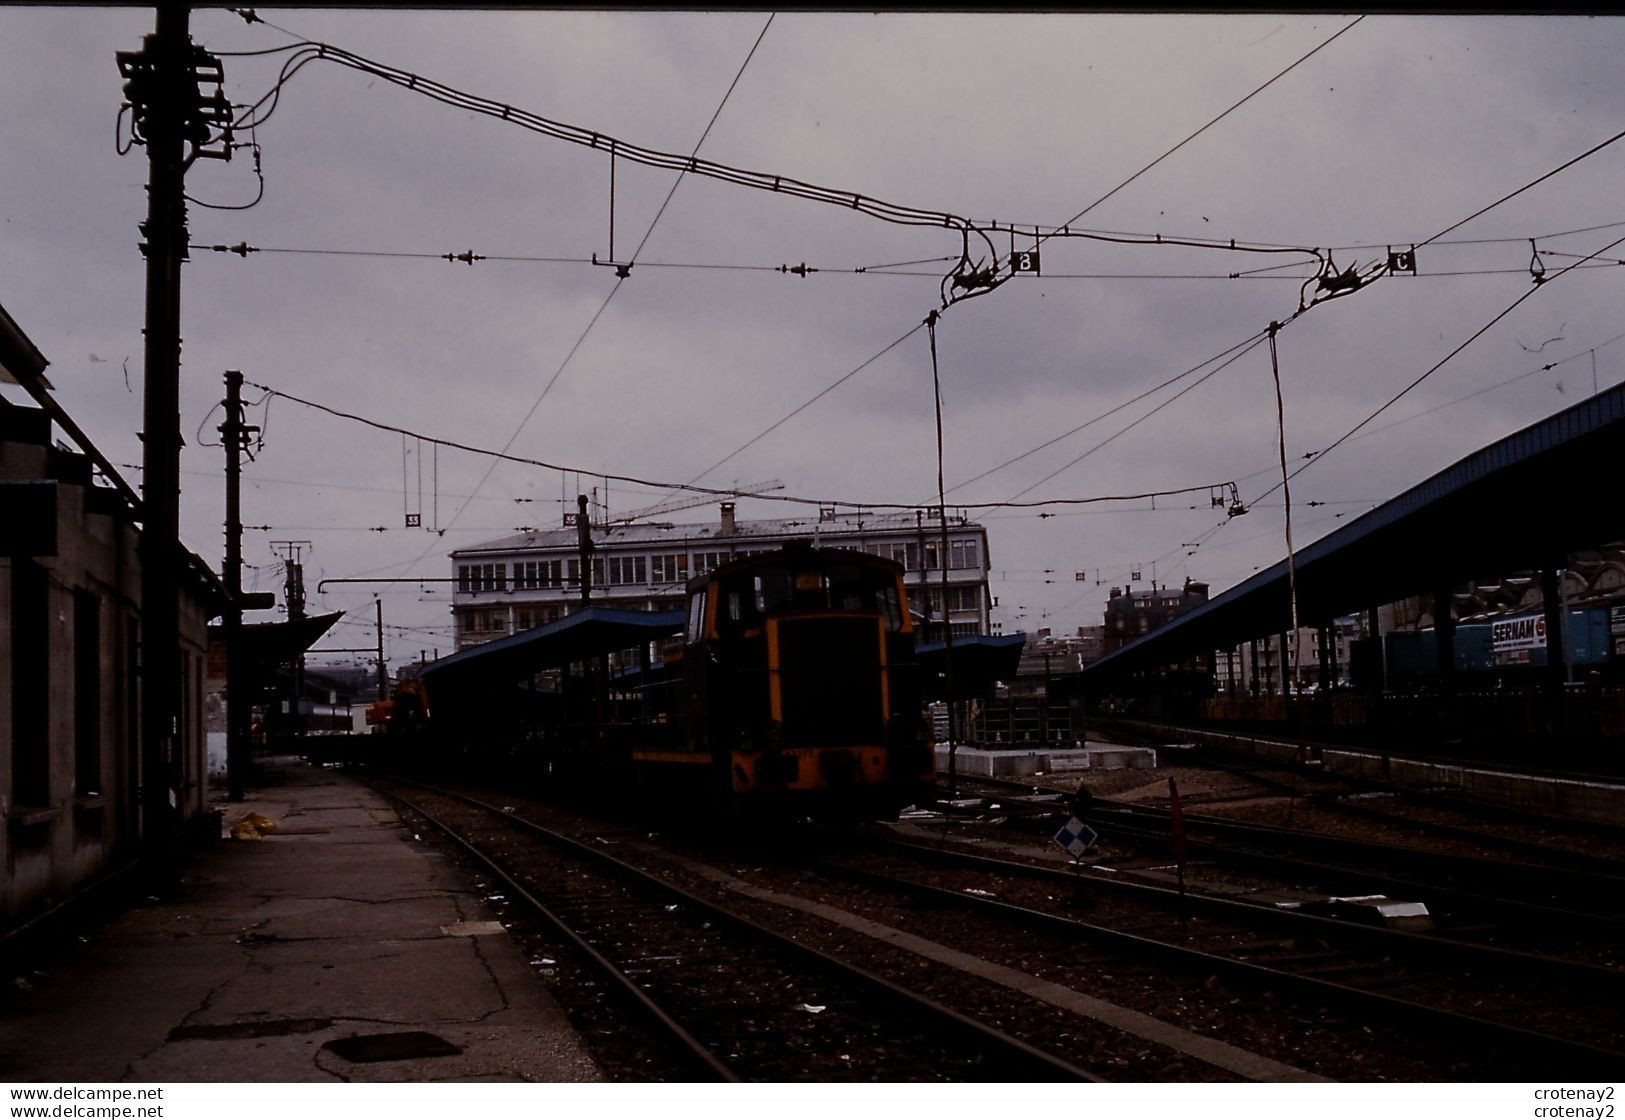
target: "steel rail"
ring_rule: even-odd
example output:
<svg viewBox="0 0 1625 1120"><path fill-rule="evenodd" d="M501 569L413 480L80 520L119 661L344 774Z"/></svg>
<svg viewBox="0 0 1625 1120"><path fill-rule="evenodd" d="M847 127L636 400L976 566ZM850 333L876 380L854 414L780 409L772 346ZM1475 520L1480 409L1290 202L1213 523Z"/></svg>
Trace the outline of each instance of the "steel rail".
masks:
<svg viewBox="0 0 1625 1120"><path fill-rule="evenodd" d="M1499 883L1516 883L1547 894L1559 890L1607 898L1625 898L1625 876L1586 871L1579 869L1458 855L1405 846L1334 837L1276 826L1185 812L1183 817L1188 830L1200 829L1235 838L1250 838L1257 842L1288 842L1303 850L1354 854L1375 862L1419 864L1436 873ZM1168 810L1094 799L1089 810L1094 813L1163 821L1168 819ZM1601 912L1598 917L1612 916Z"/></svg>
<svg viewBox="0 0 1625 1120"><path fill-rule="evenodd" d="M1584 925L1605 933L1625 934L1625 917L1570 909L1521 898L1512 898L1422 881L1391 873L1360 869L1251 848L1227 846L1188 837L1187 846L1190 853L1211 855L1231 864L1306 873L1347 882L1355 889L1413 893L1423 900L1476 912L1493 912L1504 917L1513 913L1526 922L1559 922L1571 926ZM1098 825L1105 816L1131 817L1141 815L1160 823L1168 819L1165 811L1096 799L1091 801L1089 813ZM1168 828L1140 828L1115 821L1112 826L1114 832L1162 845L1171 844ZM1005 797L1002 803L1052 815L1061 813L1054 805L1026 802L1022 798ZM977 783L1031 791L1032 784L979 776L972 780ZM1308 835L1323 849L1338 843L1333 838L1282 830L1286 836ZM1213 818L1186 813L1186 824L1203 824ZM1391 853L1395 858L1409 854L1408 849L1396 848Z"/></svg>
<svg viewBox="0 0 1625 1120"><path fill-rule="evenodd" d="M548 906L537 898L490 856L422 806L398 794L373 786L381 793L420 816L508 889L611 981L619 991L684 1049L691 1061L719 1081L737 1083L742 1079L644 992L617 966L582 937Z"/></svg>
<svg viewBox="0 0 1625 1120"><path fill-rule="evenodd" d="M1203 893L1180 892L1157 885L1095 875L1082 878L1074 872L1002 859L997 857L932 847L899 839L882 842L937 861L1070 886L1085 883L1090 888L1150 900L1169 909L1185 908L1250 923L1261 921L1323 936L1352 940L1381 951L1401 951L1451 964L1478 963L1493 971L1518 969L1590 988L1611 988L1625 996L1625 970L1515 949L1447 939L1441 936L1363 924L1343 919Z"/></svg>
<svg viewBox="0 0 1625 1120"><path fill-rule="evenodd" d="M1422 1020L1443 1028L1507 1043L1521 1049L1579 1063L1568 1073L1607 1078L1625 1077L1625 1054L1511 1025L1253 963L983 897L836 864L822 864L825 872L969 910L992 914L1074 938L1101 942L1135 955L1158 957L1184 967L1231 976L1270 990L1291 989L1310 996L1412 1023Z"/></svg>
<svg viewBox="0 0 1625 1120"><path fill-rule="evenodd" d="M859 982L882 997L932 1018L979 1045L1004 1054L1027 1078L1037 1074L1049 1079L1097 1082L1105 1079L873 972L805 944L617 858L480 799L453 790L416 783L406 783L478 808L555 846L580 859L608 867L636 883L659 892L782 951L802 957L822 969Z"/></svg>

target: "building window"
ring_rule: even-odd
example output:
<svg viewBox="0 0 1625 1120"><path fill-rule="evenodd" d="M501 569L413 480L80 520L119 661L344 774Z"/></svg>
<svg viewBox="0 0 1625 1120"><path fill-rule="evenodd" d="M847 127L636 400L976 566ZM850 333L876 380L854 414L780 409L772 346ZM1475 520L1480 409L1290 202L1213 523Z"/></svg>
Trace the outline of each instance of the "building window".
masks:
<svg viewBox="0 0 1625 1120"><path fill-rule="evenodd" d="M50 591L45 570L30 560L16 557L11 563L11 751L12 801L16 804L39 806L49 805L49 772L48 709L50 693L49 666L51 660Z"/></svg>
<svg viewBox="0 0 1625 1120"><path fill-rule="evenodd" d="M707 573L729 562L729 554L725 552L713 551L707 552L695 552L694 557L694 570L696 574Z"/></svg>
<svg viewBox="0 0 1625 1120"><path fill-rule="evenodd" d="M950 561L952 569L970 569L980 567L978 541L972 540L957 540L950 543Z"/></svg>
<svg viewBox="0 0 1625 1120"><path fill-rule="evenodd" d="M674 554L656 554L650 558L650 574L652 582L657 585L663 584L684 583L688 577L688 557L684 552Z"/></svg>
<svg viewBox="0 0 1625 1120"><path fill-rule="evenodd" d="M950 586L947 590L948 611L953 612L980 611L981 601L981 588L974 586ZM927 601L933 614L941 615L943 607L943 589L938 587L925 588Z"/></svg>
<svg viewBox="0 0 1625 1120"><path fill-rule="evenodd" d="M73 637L74 676L73 680L76 776L76 792L82 796L101 793L101 684L100 599L94 592L76 589L74 596Z"/></svg>
<svg viewBox="0 0 1625 1120"><path fill-rule="evenodd" d="M889 546L889 558L909 571L919 569L919 549L917 543L894 543Z"/></svg>
<svg viewBox="0 0 1625 1120"><path fill-rule="evenodd" d="M516 562L513 567L513 586L515 590L528 590L550 588L558 588L564 586L564 566L562 561L558 559Z"/></svg>
<svg viewBox="0 0 1625 1120"><path fill-rule="evenodd" d="M506 563L465 564L458 567L458 592L472 593L506 590Z"/></svg>
<svg viewBox="0 0 1625 1120"><path fill-rule="evenodd" d="M603 583L603 573L607 575L607 585L612 586L643 584L647 583L647 565L645 556L611 555L601 563L595 560L595 579Z"/></svg>

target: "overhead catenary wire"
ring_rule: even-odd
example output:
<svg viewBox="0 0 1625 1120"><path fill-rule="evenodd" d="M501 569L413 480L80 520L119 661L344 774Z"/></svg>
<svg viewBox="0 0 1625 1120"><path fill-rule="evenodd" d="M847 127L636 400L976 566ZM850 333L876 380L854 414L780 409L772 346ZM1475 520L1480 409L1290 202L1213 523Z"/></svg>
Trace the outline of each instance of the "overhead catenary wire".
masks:
<svg viewBox="0 0 1625 1120"><path fill-rule="evenodd" d="M906 341L924 327L924 322L914 326L858 365L845 373L806 400L691 478L687 485L693 485L772 433L799 414L850 380Z"/></svg>
<svg viewBox="0 0 1625 1120"><path fill-rule="evenodd" d="M261 246L244 243L195 244L192 249L246 257L255 254L479 262L547 264L593 268L604 264L587 257L478 253L468 250L452 252ZM855 277L940 279L939 273L910 270L906 262L874 266L824 266L691 261L639 261L637 267L653 270L766 273L802 279L812 276L835 278ZM1059 272L1048 269L1041 278L1045 281L1222 281L1299 283L1315 277L1316 273L1280 274L1284 270L1320 266L1317 259L1231 272ZM1526 274L1526 267L1443 269L1420 269L1406 279L1418 280ZM1606 269L1625 265L1625 259L1587 262L1585 270ZM1579 255L1543 248L1542 254L1554 256ZM1527 243L1531 238L1508 238L1495 241ZM1334 247L1328 253L1346 252L1345 247Z"/></svg>
<svg viewBox="0 0 1625 1120"><path fill-rule="evenodd" d="M510 449L594 329L629 276L629 269L618 268L614 285L503 447L504 454ZM699 139L695 145L689 159L691 163L711 131L772 24L774 17L770 14ZM679 168L679 174L661 207L647 228L632 258L633 263L648 241L680 184L684 171ZM500 461L494 458L472 492L478 494ZM409 568L422 561L434 547L432 543L415 558L401 568ZM454 512L447 524L448 528L456 523L467 504L466 500Z"/></svg>
<svg viewBox="0 0 1625 1120"><path fill-rule="evenodd" d="M1434 373L1540 289L1546 282L1586 266L1620 244L1625 244L1625 238L1620 238L1576 260L1550 276L1542 272L1535 275L1535 286L1496 315L1437 363L1424 372L1397 394L1319 453L1314 454L1277 484L1256 497L1249 505L1255 505L1264 498L1287 485L1288 481L1322 459L1324 455L1351 438L1374 419ZM1621 131L1456 222L1421 242L1417 243L1418 247L1434 242L1546 180L1599 152L1625 137L1625 131ZM1356 288L1392 274L1385 268L1374 268ZM1317 303L1301 303L1298 311L1283 322L1280 327L1293 323ZM1200 539L1207 539L1225 527L1222 521ZM1328 298L1339 298L1351 291L1336 292ZM1273 327L1271 337L1280 330Z"/></svg>
<svg viewBox="0 0 1625 1120"><path fill-rule="evenodd" d="M1601 265L1598 266L1601 267Z"/></svg>
<svg viewBox="0 0 1625 1120"><path fill-rule="evenodd" d="M1065 225L1078 221L1224 119L1364 20L1366 16L1360 15L1252 91L1127 178L1073 216Z"/></svg>
<svg viewBox="0 0 1625 1120"><path fill-rule="evenodd" d="M1516 197L1536 185L1552 177L1562 171L1577 164L1582 160L1602 150L1618 140L1625 137L1625 131L1622 132L1596 145L1584 152L1566 161L1562 164L1500 198L1486 206L1482 207L1467 217L1455 223L1436 234L1432 237L1426 239L1422 242L1418 243L1419 246L1432 243L1439 240L1449 233L1457 229L1466 224L1475 218L1480 216ZM1300 298L1300 305L1296 313L1286 319L1284 323L1278 325L1273 323L1269 330L1253 337L1260 340L1266 333L1272 340L1280 330L1281 326L1288 325L1302 316L1306 311L1322 302L1326 302L1331 299L1339 298L1352 292L1376 279L1380 278L1389 274L1386 266L1375 266L1366 274L1360 275L1360 282L1355 284L1352 289L1347 289L1339 291L1333 291L1324 299L1306 302ZM1027 493L1032 489L1048 481L1060 472L1070 468L1083 458L1098 450L1107 443L1121 435L1141 421L1136 421L1134 425L1130 425L1130 428L1125 428L1106 441L1091 448L1082 455L1060 468L1056 471L1014 495L1012 497L1019 497ZM1625 240L1625 238L1611 244L1604 249L1586 256L1566 267L1561 272L1567 273L1584 266L1588 264L1604 252ZM1150 413L1140 419L1145 419L1176 399L1196 386L1194 385L1182 391L1173 398L1159 406ZM1216 368L1200 380L1204 381L1214 373L1219 372ZM1329 264L1331 257L1329 253L1326 259ZM1265 494L1273 493L1273 488ZM1003 467L994 468L994 470L1001 469ZM1526 293L1525 298L1531 293ZM1512 308L1507 308L1509 313ZM1299 472L1304 468L1300 467ZM1064 436L1057 438L1067 438ZM1197 384L1202 383L1198 380ZM1522 299L1516 302L1522 302Z"/></svg>
<svg viewBox="0 0 1625 1120"><path fill-rule="evenodd" d="M1129 432L1178 400L1202 385L1260 345L1268 335L1267 331L1254 336L1228 357L1165 401L1161 402L1128 424L1038 480L1019 490L1002 504L1011 504L1038 487L1047 483Z"/></svg>
<svg viewBox="0 0 1625 1120"><path fill-rule="evenodd" d="M1098 414L1066 431L948 488L950 493L966 487L1054 445L1166 388L1241 349L1256 343L1264 335L1260 332L1231 346L1104 412Z"/></svg>
<svg viewBox="0 0 1625 1120"><path fill-rule="evenodd" d="M762 501L857 510L886 510L911 511L920 507L919 502L907 502L755 492L732 487L713 487L690 483L655 480L633 475L596 471L451 440L347 411L245 379L245 383L272 395L338 418L355 422L380 431L501 461L564 473L578 473L660 491L681 491L727 498L747 497ZM1034 508L1137 500L1205 491L1229 484L1230 480L1217 480L1193 485L1131 493L1047 499L1027 502L955 502L955 509ZM448 524L442 532L452 530Z"/></svg>
<svg viewBox="0 0 1625 1120"><path fill-rule="evenodd" d="M1496 314L1437 362L1424 371L1371 413L1326 447L1292 471L1288 478L1295 477L1310 467L1324 460L1327 455L1349 439L1431 376L1526 301L1556 280L1575 270L1581 264L1625 243L1625 236L1612 242L1577 262L1566 266L1545 277L1544 282L1535 285ZM1253 504L1285 485L1284 480L1257 497Z"/></svg>
<svg viewBox="0 0 1625 1120"><path fill-rule="evenodd" d="M959 214L892 203L849 190L826 187L779 174L749 170L698 158L697 149L687 156L654 150L590 129L553 120L440 83L327 43L307 40L295 45L271 90L247 108L234 127L252 127L266 122L280 104L281 93L293 76L311 61L324 60L355 69L448 105L489 116L550 137L602 151L648 166L705 176L736 185L833 205L894 224L941 228L961 235L961 251L954 267L943 281L944 304L986 293L1008 279L1010 274L999 275L998 256L989 234L1018 232L1044 238L1101 237L1088 231L1073 231L1068 223L1053 227L1040 223L976 220ZM1294 252L1317 256L1319 251L1307 246L1250 245L1236 241L1222 243L1203 238L1186 242L1193 247L1225 249L1240 252ZM972 260L970 238L977 237L988 255ZM1163 244L1166 239L1152 235L1142 243Z"/></svg>

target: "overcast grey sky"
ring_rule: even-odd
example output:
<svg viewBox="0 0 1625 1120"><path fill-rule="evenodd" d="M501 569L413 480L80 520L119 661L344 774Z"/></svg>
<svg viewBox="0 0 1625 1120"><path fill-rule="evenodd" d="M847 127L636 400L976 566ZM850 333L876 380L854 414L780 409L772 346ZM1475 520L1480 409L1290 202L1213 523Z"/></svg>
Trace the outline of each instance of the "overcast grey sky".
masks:
<svg viewBox="0 0 1625 1120"><path fill-rule="evenodd" d="M429 99L327 61L294 75L259 137L265 196L251 210L190 209L194 253L183 277L183 537L219 566L223 454L196 439L231 367L255 382L426 434L604 472L684 483L916 326L935 307L946 262L859 273L853 269L959 254L958 235L690 176L679 185L627 280L580 261L608 254L608 157ZM1353 16L790 14L776 16L699 153L711 160L978 220L1064 222L1346 25ZM1625 28L1617 18L1371 16L1088 214L1079 227L1333 249L1340 268L1422 241L1625 128L1625 93L1616 77ZM0 8L0 300L47 355L59 398L116 463L139 463L145 153L114 150L121 84L113 57L153 29L150 9ZM1301 258L1075 240L1045 242L1043 271L947 309L938 326L949 487L1057 436L1294 314L1306 267L1227 278ZM766 13L324 11L262 9L271 23L490 99L661 151L691 152L766 22ZM1303 314L1279 338L1289 457L1325 448L1531 288L1531 238L1549 274L1625 235L1621 141L1452 233L1419 253L1419 276L1393 276ZM250 582L281 590L271 539L312 540L306 576L450 575L449 549L559 520L560 474L487 460L442 449L437 477L440 536L402 526L418 495L415 461L404 497L402 439L275 400L244 502ZM1622 380L1621 270L1604 265L1555 279L1372 424L1293 481L1295 541L1301 546L1484 444L1591 393ZM986 513L998 617L1007 631L1099 623L1106 592L1136 568L1167 583L1198 577L1220 591L1285 555L1280 491L1229 523L1206 497ZM718 486L781 479L788 494L857 501L920 501L936 491L928 337L921 331L701 481ZM1259 347L1022 500L1169 490L1234 479L1249 502L1277 481L1275 401L1267 348ZM374 589L383 594L393 659L451 646L447 588L334 588L311 607L353 611L342 645L369 643ZM963 502L1007 500L1196 381L1194 376L950 495ZM621 160L616 164L616 253L625 258L645 235L676 176ZM219 10L193 13L193 38L219 52L285 47L290 36ZM258 190L248 151L191 170L188 192L203 202L248 203ZM225 59L228 94L247 103L270 90L285 54ZM549 257L561 263L275 253L276 248ZM659 502L663 493L610 484L612 513ZM744 500L741 517L806 517L806 509ZM244 258L200 247L243 242L267 250ZM422 510L429 524L437 501L426 457ZM764 269L804 263L822 270L805 278ZM668 519L712 521L714 502Z"/></svg>

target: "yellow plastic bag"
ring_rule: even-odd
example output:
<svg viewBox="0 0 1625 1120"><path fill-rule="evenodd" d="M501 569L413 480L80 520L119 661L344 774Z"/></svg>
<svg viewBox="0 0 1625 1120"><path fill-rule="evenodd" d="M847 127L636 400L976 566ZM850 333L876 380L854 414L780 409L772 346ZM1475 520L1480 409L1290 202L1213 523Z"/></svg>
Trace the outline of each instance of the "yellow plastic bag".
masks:
<svg viewBox="0 0 1625 1120"><path fill-rule="evenodd" d="M277 831L276 823L262 814L251 811L232 824L231 835L234 840L261 840L268 834Z"/></svg>

